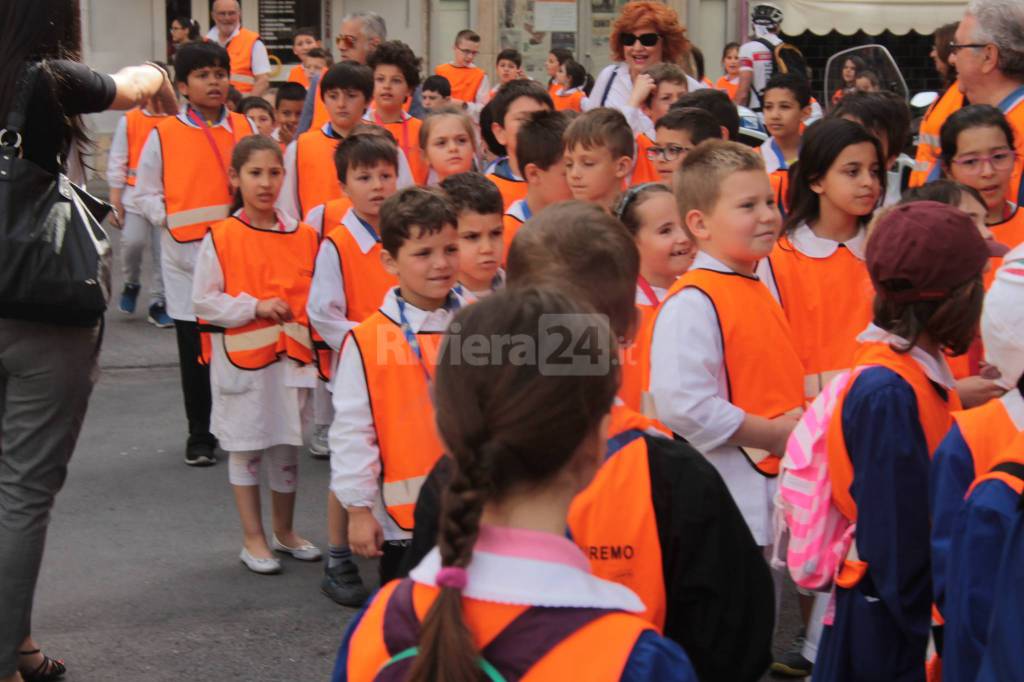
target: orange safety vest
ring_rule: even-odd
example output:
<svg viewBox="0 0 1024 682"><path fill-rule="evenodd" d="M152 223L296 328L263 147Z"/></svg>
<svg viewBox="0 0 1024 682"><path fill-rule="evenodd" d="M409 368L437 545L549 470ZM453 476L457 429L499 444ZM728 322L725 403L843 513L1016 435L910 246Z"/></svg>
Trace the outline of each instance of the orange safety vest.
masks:
<svg viewBox="0 0 1024 682"><path fill-rule="evenodd" d="M729 95L730 100L735 101L736 93L738 90L738 78L736 82L729 81L728 76L723 76L719 78L714 87L719 90L725 91Z"/></svg>
<svg viewBox="0 0 1024 682"><path fill-rule="evenodd" d="M980 476L991 469L1013 440L1021 433L1012 419L1002 399L992 399L980 406L966 410L954 411L952 415L972 456L975 477Z"/></svg>
<svg viewBox="0 0 1024 682"><path fill-rule="evenodd" d="M478 67L473 66L467 67L457 67L449 62L436 66L435 74L445 77L449 81L451 88L451 97L466 102L474 102L485 75L484 71Z"/></svg>
<svg viewBox="0 0 1024 682"><path fill-rule="evenodd" d="M987 480L1000 480L1019 495L1024 495L1024 480L1006 471L992 471L994 467L1006 463L1015 463L1024 465L1024 432L1021 432L1005 445L1001 453L991 463L988 469L977 475L967 492L965 498L970 496L976 486Z"/></svg>
<svg viewBox="0 0 1024 682"><path fill-rule="evenodd" d="M310 130L316 130L321 128L330 121L330 116L323 101L322 90L323 72L318 80L317 91L314 100L314 111L312 120Z"/></svg>
<svg viewBox="0 0 1024 682"><path fill-rule="evenodd" d="M547 89L550 96L553 98L562 88L563 87L553 80L552 78Z"/></svg>
<svg viewBox="0 0 1024 682"><path fill-rule="evenodd" d="M369 121L386 129L393 135L407 159L416 185L425 185L429 170L423 158L419 144L420 130L422 126L422 121L414 117L403 115L404 121L392 123L379 123L376 112L371 110Z"/></svg>
<svg viewBox="0 0 1024 682"><path fill-rule="evenodd" d="M1022 182L1022 173L1024 173L1024 102L1020 102L1008 112L1004 114L1013 131L1017 156L1015 165L1008 189L1007 196L1008 200L1018 205L1024 202L1024 197L1020 193Z"/></svg>
<svg viewBox="0 0 1024 682"><path fill-rule="evenodd" d="M575 631L556 645L518 678L522 682L543 682L574 679L602 682L618 681L641 634L650 628L649 624L637 616L617 611L610 611ZM386 617L393 596L402 581L392 581L383 587L367 608L350 639L346 664L346 679L352 682L369 682L376 679L379 672L392 658L387 645L387 638L394 633L388 629L394 621ZM530 606L485 601L462 596L463 617L478 650L482 650ZM411 595L416 617L421 624L439 593L438 588L413 582Z"/></svg>
<svg viewBox="0 0 1024 682"><path fill-rule="evenodd" d="M571 111L580 112L582 108L581 100L585 97L585 93L581 90L577 90L571 93L563 95L559 93L562 88L556 87L551 94L554 107L556 111Z"/></svg>
<svg viewBox="0 0 1024 682"><path fill-rule="evenodd" d="M251 92L254 86L255 78L252 68L252 54L255 43L260 40L259 34L244 28L240 28L238 34L231 38L225 47L229 55L231 68L230 79L230 84L243 94Z"/></svg>
<svg viewBox="0 0 1024 682"><path fill-rule="evenodd" d="M771 187L776 200L776 204L784 217L787 214L789 209L788 199L789 183L789 174L788 170L778 170L768 174Z"/></svg>
<svg viewBox="0 0 1024 682"><path fill-rule="evenodd" d="M907 354L899 354L884 342L867 342L860 345L854 357L852 367L883 366L896 373L910 385L914 392L929 455L934 452L952 424L952 412L961 409L960 399L955 391L949 391L947 400L938 392L918 363ZM845 388L835 406L827 432L828 467L832 485L832 500L837 509L853 523L857 517L857 508L850 491L854 475L853 464L845 444L842 421L843 406L850 389L856 382L855 378ZM848 589L856 585L867 571L867 563L856 559L847 559L836 579L836 584Z"/></svg>
<svg viewBox="0 0 1024 682"><path fill-rule="evenodd" d="M169 116L145 113L141 108L135 108L125 113L128 156L126 174L126 184L133 187L136 185L138 164L144 146L154 128L168 118Z"/></svg>
<svg viewBox="0 0 1024 682"><path fill-rule="evenodd" d="M259 318L239 327L223 329L222 336L226 356L235 367L247 370L263 369L286 356L303 365L312 363L312 343L306 309L318 244L318 239L314 229L304 223L292 232L255 228L235 216L211 225L211 238L224 278L224 293L231 296L248 294L260 300L277 297L288 303L293 319L285 324Z"/></svg>
<svg viewBox="0 0 1024 682"><path fill-rule="evenodd" d="M655 167L653 162L647 157L647 151L656 144L645 133L639 133L635 139L635 145L636 153L635 162L631 177L631 185L636 185L648 182L662 182L660 174Z"/></svg>
<svg viewBox="0 0 1024 682"><path fill-rule="evenodd" d="M858 346L857 337L872 321L874 292L865 263L846 248L840 246L829 258L814 258L800 253L792 244L787 236L782 236L768 258L780 297L782 307L793 333L793 340L805 371L805 397L810 399L818 395L835 374L850 367Z"/></svg>
<svg viewBox="0 0 1024 682"><path fill-rule="evenodd" d="M301 84L304 87L308 89L310 85L308 74L300 63L299 65L293 66L289 73L287 81Z"/></svg>
<svg viewBox="0 0 1024 682"><path fill-rule="evenodd" d="M345 195L338 179L334 156L341 139L324 134L322 127L300 134L296 142L296 153L295 157L296 179L300 216L305 216L308 211L314 207Z"/></svg>
<svg viewBox="0 0 1024 682"><path fill-rule="evenodd" d="M641 413L645 413L643 396L649 384L650 356L654 325L659 306L652 304L637 304L637 329L632 345L622 349L621 376L621 383L618 396L628 407Z"/></svg>
<svg viewBox="0 0 1024 682"><path fill-rule="evenodd" d="M567 516L571 538L587 555L593 575L627 586L640 597L647 608L641 616L660 630L664 627L667 607L662 555L655 512L653 507L647 445L643 437L637 437L605 459L591 483L573 499ZM646 430L654 423L627 408L613 408L613 421L617 412L632 413L639 421L621 424L609 433L619 434L631 429Z"/></svg>
<svg viewBox="0 0 1024 682"><path fill-rule="evenodd" d="M511 244L517 232L525 222L519 220L516 216L506 213L503 216L503 239L504 243L503 264L507 259Z"/></svg>
<svg viewBox="0 0 1024 682"><path fill-rule="evenodd" d="M351 200L346 196L341 197L327 202L324 206L321 218L320 231L321 239L326 238L332 230L341 225L345 215L352 206Z"/></svg>
<svg viewBox="0 0 1024 682"><path fill-rule="evenodd" d="M514 180L501 177L493 173L489 173L485 177L494 183L498 188L503 200L503 208L506 212L514 202L521 199L525 199L528 191L528 185L525 180Z"/></svg>
<svg viewBox="0 0 1024 682"><path fill-rule="evenodd" d="M939 99L934 102L923 117L919 130L919 139L913 172L910 174L909 187L921 186L925 184L933 164L937 162L941 154L940 133L942 126L950 116L964 106L964 98L957 81L948 88Z"/></svg>
<svg viewBox="0 0 1024 682"><path fill-rule="evenodd" d="M182 243L200 241L205 235L210 225L227 217L232 199L232 194L228 184L227 169L235 143L252 133L251 125L243 115L228 111L230 132L222 126L211 126L209 130L217 146L219 157L215 154L204 131L186 123L177 117L169 117L156 126L161 146L163 169L163 179L167 227L175 241Z"/></svg>
<svg viewBox="0 0 1024 682"><path fill-rule="evenodd" d="M803 366L793 341L792 334L782 309L761 281L735 273L698 268L687 271L672 285L662 305L685 288L695 288L707 296L715 309L722 341L729 401L748 413L771 419L804 407ZM768 477L778 476L781 455L744 446L743 452L759 472Z"/></svg>
<svg viewBox="0 0 1024 682"><path fill-rule="evenodd" d="M348 339L356 343L361 354L382 466L382 496L387 512L400 528L411 532L414 527L414 509L420 489L431 469L444 452L434 421L434 409L424 368L406 340L399 325L378 310L353 329ZM443 333L418 333L418 338L425 365L432 371L435 366Z"/></svg>

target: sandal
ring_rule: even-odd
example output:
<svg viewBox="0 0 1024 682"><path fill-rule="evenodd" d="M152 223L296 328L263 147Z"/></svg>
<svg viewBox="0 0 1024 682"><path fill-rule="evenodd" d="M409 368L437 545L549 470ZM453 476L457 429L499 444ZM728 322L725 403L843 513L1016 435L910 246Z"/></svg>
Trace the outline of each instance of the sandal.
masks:
<svg viewBox="0 0 1024 682"><path fill-rule="evenodd" d="M66 672L66 667L62 659L53 659L44 654L42 663L31 672L20 671L24 682L50 682L60 679ZM42 653L39 648L32 650L19 652L19 656L31 656Z"/></svg>

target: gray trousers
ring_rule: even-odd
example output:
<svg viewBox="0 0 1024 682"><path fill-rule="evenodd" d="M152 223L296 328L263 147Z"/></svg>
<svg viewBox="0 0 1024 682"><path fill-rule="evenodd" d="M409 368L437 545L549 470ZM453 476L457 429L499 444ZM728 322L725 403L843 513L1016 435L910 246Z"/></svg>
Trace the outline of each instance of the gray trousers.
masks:
<svg viewBox="0 0 1024 682"><path fill-rule="evenodd" d="M121 252L124 280L126 284L140 284L141 269L143 256L147 242L150 247L152 259L152 282L150 288L150 303L164 302L164 287L161 266L161 238L162 226L154 226L141 215L127 210L121 236Z"/></svg>
<svg viewBox="0 0 1024 682"><path fill-rule="evenodd" d="M18 648L31 631L31 614L35 588L41 563L51 507L66 477L68 463L75 446L98 373L99 328L74 328L0 318L0 678L15 674Z"/></svg>

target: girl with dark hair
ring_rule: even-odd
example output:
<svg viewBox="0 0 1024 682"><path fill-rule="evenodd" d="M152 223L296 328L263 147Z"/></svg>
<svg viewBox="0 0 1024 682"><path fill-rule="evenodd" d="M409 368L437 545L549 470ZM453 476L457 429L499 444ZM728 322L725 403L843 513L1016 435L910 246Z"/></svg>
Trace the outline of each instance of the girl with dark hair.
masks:
<svg viewBox="0 0 1024 682"><path fill-rule="evenodd" d="M280 147L272 138L257 135L244 138L233 149L229 177L235 192L232 216L212 225L201 246L196 265L192 295L196 316L219 331L211 335L209 364L212 396L211 430L229 456L229 476L242 525L243 545L239 559L251 571L262 574L279 573L282 567L273 552L287 553L297 560L318 561L321 551L292 528L297 482L298 450L302 445L303 407L316 380L306 306L318 244L316 230L276 212L274 206L285 177ZM260 470L263 459L267 468L273 509L272 542L268 544L260 514Z"/></svg>
<svg viewBox="0 0 1024 682"><path fill-rule="evenodd" d="M571 50L564 48L553 48L548 55L545 66L549 79L547 86L549 94L553 96L561 86L558 82L557 78L559 67L567 61L575 58Z"/></svg>
<svg viewBox="0 0 1024 682"><path fill-rule="evenodd" d="M170 27L170 32L171 42L175 50L176 48L183 44L200 41L200 26L197 20L182 16L172 20Z"/></svg>
<svg viewBox="0 0 1024 682"><path fill-rule="evenodd" d="M858 75L867 68L867 64L861 57L854 55L850 55L844 60L841 74L842 84L833 95L831 101L834 106L842 99L845 94L854 90L856 85L856 79Z"/></svg>
<svg viewBox="0 0 1024 682"><path fill-rule="evenodd" d="M723 49L722 58L721 63L724 73L715 84L715 88L726 92L729 96L731 101L735 99L738 88L740 63L739 54L740 44L737 42L728 42Z"/></svg>
<svg viewBox="0 0 1024 682"><path fill-rule="evenodd" d="M455 472L445 491L437 545L405 579L386 584L350 628L341 647L334 677L359 682L385 677L416 681L476 682L487 674L491 679L696 680L689 660L677 645L663 638L634 614L645 607L630 589L592 576L586 558L566 536L566 519L573 497L591 482L605 451L606 428L620 378L613 362L618 347L606 320L557 291L528 287L503 291L461 310L451 325L461 336L448 336L441 349L434 383L438 430L454 461ZM542 321L553 314L566 323L566 333L593 339L592 354L584 354L579 343L566 357L598 371L549 373L530 348L543 352ZM460 340L513 339L514 343L496 343L490 363L468 362Z"/></svg>
<svg viewBox="0 0 1024 682"><path fill-rule="evenodd" d="M585 86L588 75L584 67L573 59L569 59L559 66L556 81L559 86L552 95L552 100L557 111L571 111L580 112L582 108L582 101L586 99Z"/></svg>
<svg viewBox="0 0 1024 682"><path fill-rule="evenodd" d="M66 670L61 662L45 657L29 635L34 588L42 557L50 508L64 481L96 376L99 347L99 320L77 321L81 326L56 323L31 308L0 300L0 437L4 475L0 480L0 569L0 682L55 680ZM39 68L34 87L29 95L19 154L48 173L64 171L70 154L87 150L89 143L81 115L111 109L125 110L149 101L157 114L176 110L175 96L166 72L153 64L127 68L112 76L97 73L81 63L80 13L78 0L8 0L0 4L0 128L6 122L27 67ZM12 405L39 404L40 409L14 411Z"/></svg>

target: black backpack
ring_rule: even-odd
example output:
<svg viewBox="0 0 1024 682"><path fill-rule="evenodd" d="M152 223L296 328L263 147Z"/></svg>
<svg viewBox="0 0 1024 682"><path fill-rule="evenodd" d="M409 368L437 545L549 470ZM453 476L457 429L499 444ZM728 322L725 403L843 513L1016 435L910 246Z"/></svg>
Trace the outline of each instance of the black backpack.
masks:
<svg viewBox="0 0 1024 682"><path fill-rule="evenodd" d="M764 38L756 38L755 40L765 46L772 53L773 67L772 73L795 74L809 80L811 73L805 57L799 48L789 42L782 42L774 46L770 41ZM758 94L759 99L763 99L763 92Z"/></svg>

